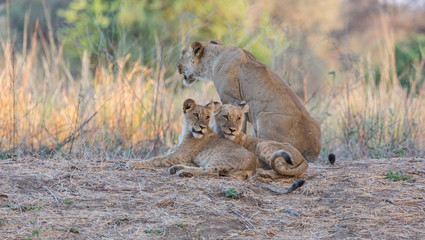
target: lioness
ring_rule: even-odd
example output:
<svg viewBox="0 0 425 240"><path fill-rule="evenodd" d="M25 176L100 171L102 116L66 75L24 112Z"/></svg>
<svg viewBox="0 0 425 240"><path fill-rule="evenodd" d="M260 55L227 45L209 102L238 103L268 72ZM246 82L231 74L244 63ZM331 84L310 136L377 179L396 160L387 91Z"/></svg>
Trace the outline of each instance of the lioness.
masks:
<svg viewBox="0 0 425 240"><path fill-rule="evenodd" d="M219 135L239 144L257 156L263 168L272 168L273 170L264 171L260 174L273 178L278 178L283 176L298 176L304 173L308 167L308 163L297 149L292 146L288 143L282 143L271 140L265 140L246 135L241 131L244 115L249 109L248 104L242 102L237 106L226 104L222 105L218 102L214 102L215 108L215 120L212 129Z"/></svg>
<svg viewBox="0 0 425 240"><path fill-rule="evenodd" d="M248 51L232 46L223 46L219 41L211 41L210 43L202 42L194 42L189 49L183 50L181 56L176 65L179 73L184 75L184 85L191 85L196 79L213 81L221 100L222 104L237 104L244 100L250 105L247 120L251 123L253 136L263 139L267 139L290 144L300 151L307 161L315 161L320 153L321 145L321 134L319 122L312 117L296 95L289 87L285 81L264 64L260 62Z"/></svg>
<svg viewBox="0 0 425 240"><path fill-rule="evenodd" d="M258 161L255 155L246 150L235 143L226 139L220 137L211 130L209 126L212 118L213 103L208 106L197 105L195 101L191 99L186 99L183 104L184 122L178 144L172 152L163 156L158 156L145 161L130 161L127 165L139 168L164 167L169 167L170 175L175 173L179 176L185 177L203 175L232 175L244 179L251 175L256 169L258 165ZM199 167L194 167L181 165L187 163L192 163Z"/></svg>

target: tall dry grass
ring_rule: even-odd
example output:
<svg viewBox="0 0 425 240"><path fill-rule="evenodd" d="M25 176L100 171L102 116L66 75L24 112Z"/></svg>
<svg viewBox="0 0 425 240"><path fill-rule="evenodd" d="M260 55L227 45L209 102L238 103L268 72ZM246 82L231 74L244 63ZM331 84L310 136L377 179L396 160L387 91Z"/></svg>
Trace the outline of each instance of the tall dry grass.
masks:
<svg viewBox="0 0 425 240"><path fill-rule="evenodd" d="M81 58L81 70L77 77L72 75L63 54L63 45L56 46L48 42L41 31L35 31L32 36L29 51L16 52L10 38L0 39L2 50L0 73L0 151L9 153L36 152L42 154L90 154L110 156L117 155L131 157L149 154L157 154L160 148L175 143L181 127L180 105L186 97L192 97L205 104L215 93L211 94L212 84L208 84L192 89L180 89L181 82L177 73L165 79L165 70L175 64L168 60L172 51L156 44L157 51L164 54L154 57L158 60L151 66L144 66L139 61L129 62L130 54L116 59L116 65L109 61L104 65L92 66L90 52L85 51Z"/></svg>
<svg viewBox="0 0 425 240"><path fill-rule="evenodd" d="M379 62L378 66L371 64L370 55L366 53L366 57L356 60L352 58L342 59L340 65L344 70L333 75L333 79L328 82L327 90L321 93L318 100L321 101L315 110L316 114L321 120L324 137L324 146L329 148L321 152L325 155L330 151L337 151L340 156L351 158L370 157L374 158L408 156L423 156L425 152L425 87L423 82L424 72L418 72L410 81L413 90L409 93L406 89L402 87L395 71L395 43L393 33L387 20L382 16L379 32L382 33L382 39L377 43ZM417 69L423 69L425 61L418 63ZM380 78L378 79L376 69L380 69Z"/></svg>
<svg viewBox="0 0 425 240"><path fill-rule="evenodd" d="M91 63L91 53L86 50L82 56L80 74L72 74L66 59L63 55L63 45L47 44L54 41L51 33L46 36L38 30L37 23L30 42L24 41L24 49L18 53L13 47L14 43L10 35L5 39L1 39L0 76L0 154L2 158L24 153L39 154L44 156L59 155L66 155L109 158L118 156L130 158L156 154L164 148L176 142L182 124L181 104L185 98L190 97L202 103L219 99L211 83L197 83L193 88L181 88L180 78L177 73L165 78L166 69L175 68L172 56L174 49L187 45L182 41L174 46L161 46L157 40L155 60L148 66L142 64L138 61L129 61L129 55L118 57L115 63L109 60L97 65ZM389 33L387 41L381 44L382 63L380 67L382 74L379 85L375 84L374 73L368 59L350 63L350 68L345 67L327 80L323 81L320 91L309 97L304 93L304 100L308 100L307 108L321 121L323 141L323 155L335 151L340 158L382 157L424 154L425 140L425 97L423 86L417 86L418 91L408 94L400 85L394 72L394 44ZM412 84L418 83L419 79L412 79ZM341 65L347 64L341 60Z"/></svg>

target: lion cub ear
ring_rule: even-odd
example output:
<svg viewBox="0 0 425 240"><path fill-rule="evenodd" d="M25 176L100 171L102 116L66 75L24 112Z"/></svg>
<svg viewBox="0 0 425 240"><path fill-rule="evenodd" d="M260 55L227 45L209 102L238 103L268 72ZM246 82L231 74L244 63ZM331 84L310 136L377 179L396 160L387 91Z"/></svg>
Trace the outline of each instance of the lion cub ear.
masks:
<svg viewBox="0 0 425 240"><path fill-rule="evenodd" d="M242 109L243 114L244 113L248 112L249 108L248 103L247 105L246 101L240 101L242 102L237 105Z"/></svg>
<svg viewBox="0 0 425 240"><path fill-rule="evenodd" d="M222 107L222 106L220 102L214 101L212 101L205 106L206 107L210 109L212 109L214 115L217 115L220 111L221 113Z"/></svg>
<svg viewBox="0 0 425 240"><path fill-rule="evenodd" d="M193 110L196 105L196 102L192 99L186 99L183 104L183 112L186 113L191 110Z"/></svg>
<svg viewBox="0 0 425 240"><path fill-rule="evenodd" d="M191 47L194 54L197 58L199 58L203 55L204 51L204 47L202 43L198 42L195 42L191 44Z"/></svg>

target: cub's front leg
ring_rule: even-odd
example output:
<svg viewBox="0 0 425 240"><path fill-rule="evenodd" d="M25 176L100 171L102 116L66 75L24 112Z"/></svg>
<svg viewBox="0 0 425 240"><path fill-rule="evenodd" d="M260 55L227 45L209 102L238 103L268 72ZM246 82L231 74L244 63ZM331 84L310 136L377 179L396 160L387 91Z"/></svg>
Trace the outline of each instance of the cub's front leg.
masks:
<svg viewBox="0 0 425 240"><path fill-rule="evenodd" d="M158 156L147 160L141 161L131 161L127 162L126 166L130 167L139 168L143 168L164 167L168 167L181 163L185 163L190 162L190 158L186 158L181 154L175 152L173 153L167 154L163 156Z"/></svg>

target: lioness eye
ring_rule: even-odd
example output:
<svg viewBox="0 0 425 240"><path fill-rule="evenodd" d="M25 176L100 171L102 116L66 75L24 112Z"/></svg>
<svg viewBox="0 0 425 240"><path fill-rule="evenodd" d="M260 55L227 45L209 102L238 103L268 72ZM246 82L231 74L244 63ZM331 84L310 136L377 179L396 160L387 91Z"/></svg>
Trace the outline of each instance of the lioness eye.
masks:
<svg viewBox="0 0 425 240"><path fill-rule="evenodd" d="M199 117L198 113L193 113L196 118L200 118Z"/></svg>

